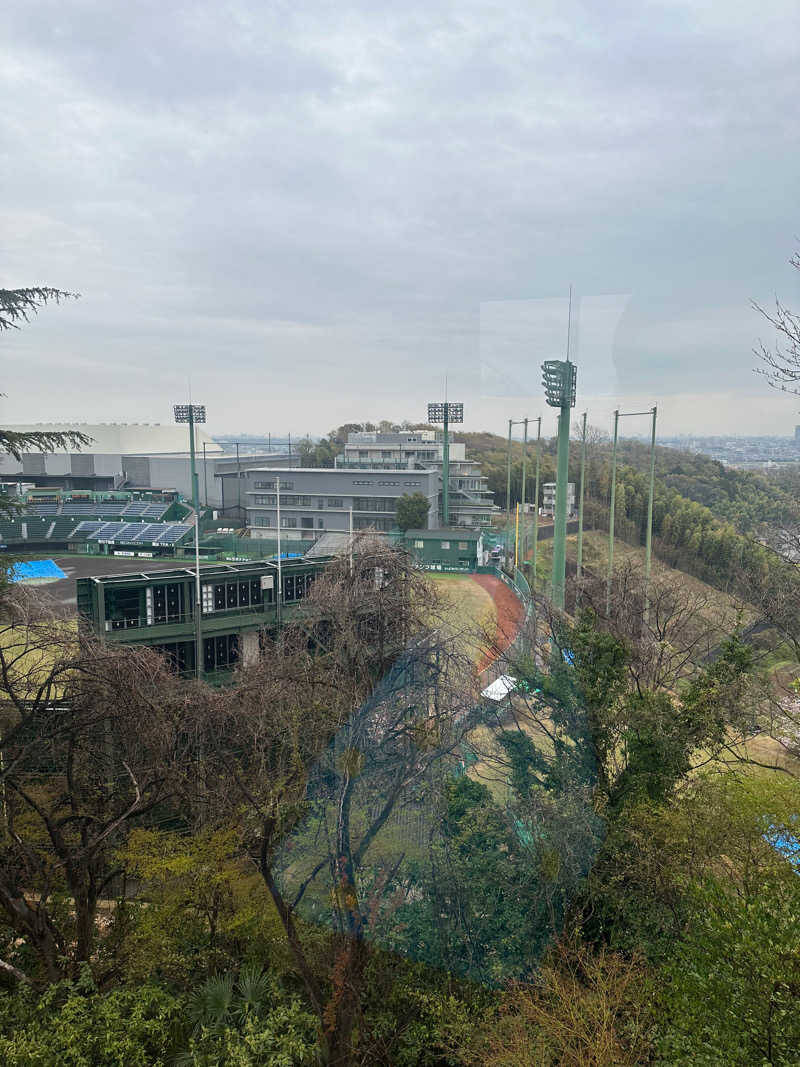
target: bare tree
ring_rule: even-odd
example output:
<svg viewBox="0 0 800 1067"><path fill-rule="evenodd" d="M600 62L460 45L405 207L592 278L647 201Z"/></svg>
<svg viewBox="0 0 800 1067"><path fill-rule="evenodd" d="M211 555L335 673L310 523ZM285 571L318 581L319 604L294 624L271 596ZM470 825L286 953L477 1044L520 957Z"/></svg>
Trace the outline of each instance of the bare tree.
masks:
<svg viewBox="0 0 800 1067"><path fill-rule="evenodd" d="M39 599L19 590L3 598L5 621L0 624L0 674L3 696L0 706L0 798L2 802L0 907L17 935L34 950L49 981L73 974L80 963L91 960L95 945L98 901L116 872L111 856L126 831L169 795L171 767L183 764L191 738L190 722L199 694L174 675L156 652L106 645L87 635L78 636L72 622L49 611Z"/></svg>
<svg viewBox="0 0 800 1067"><path fill-rule="evenodd" d="M675 689L681 679L689 676L695 667L707 661L738 625L743 607L732 602L730 609L721 609L719 599L684 578L656 572L646 582L643 568L636 561L626 560L615 568L611 585L610 611L606 615L606 583L604 578L589 574L581 584L581 603L596 613L598 623L629 649L628 670L632 684L640 694L647 689Z"/></svg>
<svg viewBox="0 0 800 1067"><path fill-rule="evenodd" d="M359 1018L368 934L391 910L394 876L404 850L382 848L382 834L401 809L422 802L436 764L450 757L469 724L477 693L473 666L442 630L433 589L406 555L366 539L316 583L300 617L288 626L258 664L240 671L236 685L210 706L206 728L209 757L217 767L217 810L244 805L249 850L277 908L294 961L319 1021L321 1051L327 1064L353 1063L354 1029ZM333 932L330 982L321 982L300 917L323 919Z"/></svg>
<svg viewBox="0 0 800 1067"><path fill-rule="evenodd" d="M768 311L754 301L753 306L775 330L777 335L774 345L769 347L761 343L754 349L756 356L762 361L762 366L755 368L756 373L763 375L771 387L781 391L800 395L800 316L781 303L776 297L774 311ZM789 262L794 269L800 270L800 254L796 253Z"/></svg>

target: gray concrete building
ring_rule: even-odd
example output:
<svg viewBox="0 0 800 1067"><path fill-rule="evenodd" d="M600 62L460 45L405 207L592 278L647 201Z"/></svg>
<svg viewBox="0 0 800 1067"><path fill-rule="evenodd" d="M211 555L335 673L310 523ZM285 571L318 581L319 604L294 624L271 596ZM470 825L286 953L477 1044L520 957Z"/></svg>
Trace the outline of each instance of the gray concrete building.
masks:
<svg viewBox="0 0 800 1067"><path fill-rule="evenodd" d="M91 438L90 443L80 449L44 453L33 451L23 453L20 461L7 454L0 455L0 477L5 481L21 481L36 487L99 491L129 488L174 489L189 499L192 493L187 428L183 425L58 423L7 426L11 431L78 431ZM226 451L200 427L195 427L195 441L201 503L236 516L240 497L236 480L237 469L264 463L277 467L297 464L297 454L270 452L237 457L232 450Z"/></svg>
<svg viewBox="0 0 800 1067"><path fill-rule="evenodd" d="M246 501L246 523L252 538L275 538L277 532L278 492L275 479L280 479L280 524L282 533L297 539L315 539L328 532L349 532L351 508L354 531L375 528L384 533L396 527L395 516L398 499L405 494L422 493L430 503L428 523L431 528L438 526L437 511L440 477L436 470L380 470L351 467L331 468L288 468L270 467L248 467L241 480L242 494Z"/></svg>

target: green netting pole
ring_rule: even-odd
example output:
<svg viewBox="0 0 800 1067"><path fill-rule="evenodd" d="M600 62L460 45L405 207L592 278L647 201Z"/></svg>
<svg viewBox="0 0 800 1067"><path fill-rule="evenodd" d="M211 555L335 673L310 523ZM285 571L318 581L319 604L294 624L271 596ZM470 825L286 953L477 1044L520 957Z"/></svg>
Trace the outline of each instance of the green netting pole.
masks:
<svg viewBox="0 0 800 1067"><path fill-rule="evenodd" d="M614 413L614 423L612 457L609 529L608 563L606 587L606 617L610 616L611 588L613 574L615 513L617 449L618 439L618 429L620 413L618 408Z"/></svg>
<svg viewBox="0 0 800 1067"><path fill-rule="evenodd" d="M527 546L527 529L525 513L526 495L527 461L528 427L528 417L523 418L524 431L523 444L522 469L521 509L522 515L522 553L521 557L523 574L526 560Z"/></svg>
<svg viewBox="0 0 800 1067"><path fill-rule="evenodd" d="M587 434L587 412L584 412L582 418L582 439L580 473L579 500L577 544L576 577L576 605L580 600L580 585L582 574L583 537L584 499L585 481L586 442Z"/></svg>
<svg viewBox="0 0 800 1067"><path fill-rule="evenodd" d="M511 501L510 497L511 491L511 477L512 455L512 429L513 421L509 418L507 459L507 493L506 500L507 522L507 531L511 529L512 520L511 509Z"/></svg>
<svg viewBox="0 0 800 1067"><path fill-rule="evenodd" d="M562 404L559 412L556 491L554 525L554 537L552 583L552 600L555 607L563 612L565 604L567 493L570 421L571 406Z"/></svg>
<svg viewBox="0 0 800 1067"><path fill-rule="evenodd" d="M534 591L536 590L538 555L538 517L540 485L541 430L542 418L540 415L537 419L537 437L535 471L534 514L533 537L534 542L533 549L533 583L532 587Z"/></svg>
<svg viewBox="0 0 800 1067"><path fill-rule="evenodd" d="M651 569L652 539L655 469L656 426L657 418L657 406L653 406L652 413L651 450L650 461L650 475L647 520L646 537L645 570L645 623L649 624L649 589Z"/></svg>

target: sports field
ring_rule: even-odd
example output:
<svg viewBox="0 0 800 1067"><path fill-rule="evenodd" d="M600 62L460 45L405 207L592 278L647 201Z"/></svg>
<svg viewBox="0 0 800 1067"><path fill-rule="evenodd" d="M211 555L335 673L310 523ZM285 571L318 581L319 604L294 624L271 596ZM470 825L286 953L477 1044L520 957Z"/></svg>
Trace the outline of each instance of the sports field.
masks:
<svg viewBox="0 0 800 1067"><path fill-rule="evenodd" d="M504 651L513 641L524 614L522 606L512 591L499 579L491 575L476 575L431 574L429 577L445 600L445 625L454 638L462 642L464 648L474 660L480 673L486 669L500 652Z"/></svg>

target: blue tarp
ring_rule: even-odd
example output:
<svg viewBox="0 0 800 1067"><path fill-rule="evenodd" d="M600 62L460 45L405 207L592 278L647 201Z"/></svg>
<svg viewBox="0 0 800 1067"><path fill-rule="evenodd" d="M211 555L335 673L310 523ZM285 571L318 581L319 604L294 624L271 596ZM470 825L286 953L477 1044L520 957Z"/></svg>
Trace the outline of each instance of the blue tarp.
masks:
<svg viewBox="0 0 800 1067"><path fill-rule="evenodd" d="M9 576L11 581L23 581L33 579L61 579L66 578L65 572L52 560L33 561L16 563L11 569Z"/></svg>
<svg viewBox="0 0 800 1067"><path fill-rule="evenodd" d="M763 837L774 849L786 859L799 875L800 873L800 841L784 828L771 825Z"/></svg>

